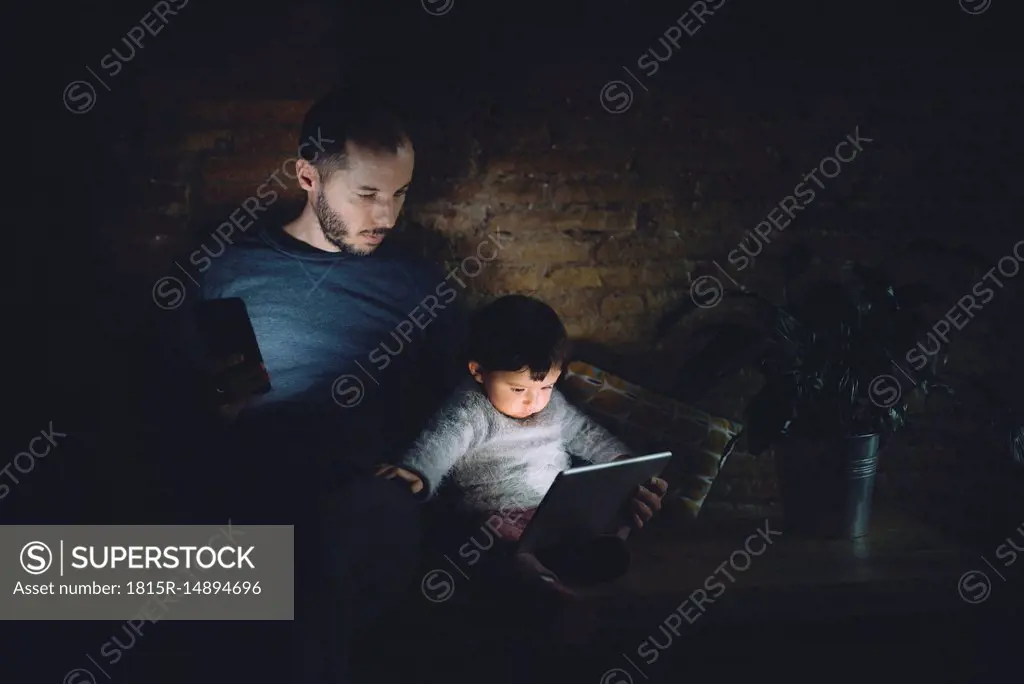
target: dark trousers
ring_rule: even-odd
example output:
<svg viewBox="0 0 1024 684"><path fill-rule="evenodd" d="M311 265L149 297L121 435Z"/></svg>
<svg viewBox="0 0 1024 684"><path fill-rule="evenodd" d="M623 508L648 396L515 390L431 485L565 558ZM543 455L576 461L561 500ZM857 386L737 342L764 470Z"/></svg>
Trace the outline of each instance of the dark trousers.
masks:
<svg viewBox="0 0 1024 684"><path fill-rule="evenodd" d="M322 501L302 533L297 525L296 552L296 618L292 652L297 661L301 684L345 682L344 672L351 657L349 648L356 633L371 626L386 615L406 593L416 571L420 548L420 529L418 505L406 488L394 482L359 475L349 480Z"/></svg>
<svg viewBox="0 0 1024 684"><path fill-rule="evenodd" d="M373 477L365 468L350 466L340 445L315 445L296 431L263 429L234 431L221 442L219 463L209 471L207 499L212 523L232 520L233 525L286 524L295 526L295 622L240 630L247 643L253 677L303 684L338 684L346 682L352 637L385 617L407 592L417 570L421 549L420 506L405 485ZM242 676L236 668L231 675Z"/></svg>

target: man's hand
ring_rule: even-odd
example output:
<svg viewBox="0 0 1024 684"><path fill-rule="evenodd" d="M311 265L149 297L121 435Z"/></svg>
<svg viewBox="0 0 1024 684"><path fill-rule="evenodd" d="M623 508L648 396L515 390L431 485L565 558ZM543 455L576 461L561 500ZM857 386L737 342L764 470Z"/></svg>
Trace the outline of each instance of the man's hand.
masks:
<svg viewBox="0 0 1024 684"><path fill-rule="evenodd" d="M215 410L226 419L234 419L251 400L257 390L264 386L267 380L266 369L261 365L246 364L244 354L238 354L227 358L218 360L212 363L209 372L208 382L210 386L210 396L214 397Z"/></svg>
<svg viewBox="0 0 1024 684"><path fill-rule="evenodd" d="M647 483L638 487L636 495L629 501L632 526L636 529L641 529L661 508L662 500L666 494L668 485L666 481L658 477L654 477Z"/></svg>
<svg viewBox="0 0 1024 684"><path fill-rule="evenodd" d="M411 472L393 465L383 464L378 466L375 475L387 479L391 479L398 478L408 483L413 494L418 494L423 490L424 486L423 482L418 476Z"/></svg>

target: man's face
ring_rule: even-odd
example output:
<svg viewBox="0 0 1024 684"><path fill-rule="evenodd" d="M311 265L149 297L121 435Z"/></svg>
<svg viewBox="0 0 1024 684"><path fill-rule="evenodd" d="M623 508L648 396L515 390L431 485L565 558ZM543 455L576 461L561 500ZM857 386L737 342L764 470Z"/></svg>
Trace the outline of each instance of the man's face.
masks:
<svg viewBox="0 0 1024 684"><path fill-rule="evenodd" d="M561 373L561 368L553 367L544 379L538 381L531 379L529 369L524 368L518 371L484 371L475 362L471 362L470 371L473 376L482 386L483 390L494 407L503 414L515 418L526 418L543 410L549 403L554 386Z"/></svg>
<svg viewBox="0 0 1024 684"><path fill-rule="evenodd" d="M358 255L370 255L394 226L403 205L414 167L414 153L411 142L401 146L395 154L374 152L347 142L347 167L333 172L325 183L316 182L313 207L326 239L340 249Z"/></svg>

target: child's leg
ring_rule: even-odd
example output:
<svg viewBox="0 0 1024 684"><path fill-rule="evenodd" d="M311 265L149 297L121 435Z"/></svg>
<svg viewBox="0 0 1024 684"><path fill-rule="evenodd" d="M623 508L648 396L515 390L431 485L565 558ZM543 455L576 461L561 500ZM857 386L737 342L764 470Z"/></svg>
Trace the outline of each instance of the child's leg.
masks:
<svg viewBox="0 0 1024 684"><path fill-rule="evenodd" d="M533 553L518 553L513 557L511 569L516 576L512 581L515 588L509 595L513 607L509 614L518 616L516 624L536 625L540 627L531 638L534 642L531 651L553 648L557 653L568 647L578 647L588 643L596 625L596 615L593 606L575 589L545 565Z"/></svg>
<svg viewBox="0 0 1024 684"><path fill-rule="evenodd" d="M495 548L493 552L485 552L486 562L483 567L487 577L486 581L494 593L510 595L524 592L531 595L539 590L567 594L571 591L559 581L557 574L543 564L534 554L519 552L517 548L518 542L537 509L523 509L514 511L488 512L475 517L479 522L474 537L493 538Z"/></svg>
<svg viewBox="0 0 1024 684"><path fill-rule="evenodd" d="M631 528L626 527L613 534L601 535L579 544L546 549L538 554L542 562L570 584L586 585L607 582L620 578L627 572L631 561L631 556L626 539Z"/></svg>
<svg viewBox="0 0 1024 684"><path fill-rule="evenodd" d="M530 592L538 592L542 595L549 594L554 597L576 598L578 594L569 586L564 583L557 573L547 566L533 553L516 552L511 560L511 567L514 577L514 581L521 583L521 587Z"/></svg>
<svg viewBox="0 0 1024 684"><path fill-rule="evenodd" d="M619 578L628 571L631 558L627 542L633 528L629 520L630 512L622 511L609 528L613 531L576 544L552 548L539 552L542 562L552 569L570 583L582 585L608 582Z"/></svg>
<svg viewBox="0 0 1024 684"><path fill-rule="evenodd" d="M494 532L501 540L510 543L514 543L518 541L536 512L536 508L528 509L512 509L504 511L492 511L486 514L483 525Z"/></svg>

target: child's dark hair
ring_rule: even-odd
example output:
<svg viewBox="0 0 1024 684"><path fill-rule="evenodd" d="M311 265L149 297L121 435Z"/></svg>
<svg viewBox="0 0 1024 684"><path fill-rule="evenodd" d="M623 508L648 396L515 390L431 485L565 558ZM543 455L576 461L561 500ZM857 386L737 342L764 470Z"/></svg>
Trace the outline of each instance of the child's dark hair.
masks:
<svg viewBox="0 0 1024 684"><path fill-rule="evenodd" d="M497 299L475 312L471 319L468 350L469 359L478 362L485 371L517 371L527 368L532 380L543 380L553 367L562 368L571 351L571 345L565 328L555 311L542 301L523 295L508 295Z"/></svg>

